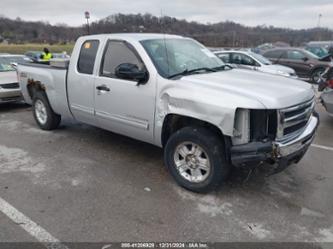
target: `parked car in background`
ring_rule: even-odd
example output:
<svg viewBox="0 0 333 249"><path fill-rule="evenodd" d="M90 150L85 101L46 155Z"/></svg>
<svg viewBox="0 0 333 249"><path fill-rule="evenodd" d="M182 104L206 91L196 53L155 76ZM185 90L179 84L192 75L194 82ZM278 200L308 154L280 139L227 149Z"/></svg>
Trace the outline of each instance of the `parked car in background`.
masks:
<svg viewBox="0 0 333 249"><path fill-rule="evenodd" d="M333 48L333 41L312 41L308 43L307 42L306 47L318 47L323 48L327 50L329 50L332 46Z"/></svg>
<svg viewBox="0 0 333 249"><path fill-rule="evenodd" d="M28 59L29 57L30 62L39 63L43 64L44 63L48 63L41 59L41 57L43 53L43 51L29 51L25 53L25 55ZM69 59L70 56L65 52L61 53L52 53L53 58L65 59Z"/></svg>
<svg viewBox="0 0 333 249"><path fill-rule="evenodd" d="M263 55L270 60L275 64L279 64L293 68L296 72L296 73L300 78L309 79L313 83L320 83L321 78L321 74L325 71L327 67L333 67L333 61L321 58L320 58L312 53L304 49L298 48L276 48L278 49L273 49L265 52Z"/></svg>
<svg viewBox="0 0 333 249"><path fill-rule="evenodd" d="M322 93L320 97L321 102L329 114L333 116L333 68L331 68L327 73L326 79L320 83L318 88L319 92L323 92Z"/></svg>
<svg viewBox="0 0 333 249"><path fill-rule="evenodd" d="M316 55L324 61L330 61L332 60L333 52L333 41L316 41L314 42L310 42L305 45L305 49L310 52Z"/></svg>
<svg viewBox="0 0 333 249"><path fill-rule="evenodd" d="M252 52L259 54L261 54L268 50L275 48L273 47L275 46L271 43L265 43L263 44L262 44L252 49Z"/></svg>
<svg viewBox="0 0 333 249"><path fill-rule="evenodd" d="M283 47L289 47L291 46L287 43L283 42L276 42L274 43L265 43L260 45L256 47L251 49L251 51L255 53L262 54L266 51L274 48Z"/></svg>
<svg viewBox="0 0 333 249"><path fill-rule="evenodd" d="M66 53L68 52L63 52L61 53L52 53L54 59L68 59L71 57Z"/></svg>
<svg viewBox="0 0 333 249"><path fill-rule="evenodd" d="M24 55L28 58L29 58L31 62L41 62L42 60L41 61L41 56L43 52L41 51L27 51Z"/></svg>
<svg viewBox="0 0 333 249"><path fill-rule="evenodd" d="M13 55L7 54L5 55L0 55L0 103L8 102L17 101L22 99L21 92L18 81L17 74L17 73L14 67L19 63L21 63L25 61L23 56L19 55Z"/></svg>
<svg viewBox="0 0 333 249"><path fill-rule="evenodd" d="M314 54L320 58L327 56L329 53L328 49L324 48L325 47L311 46L306 46L305 49L306 50Z"/></svg>
<svg viewBox="0 0 333 249"><path fill-rule="evenodd" d="M274 64L266 58L259 54L247 51L240 51L232 50L230 51L218 51L214 52L223 62L237 68L253 70L287 77L297 78L295 70L289 67L284 66L280 65Z"/></svg>
<svg viewBox="0 0 333 249"><path fill-rule="evenodd" d="M310 85L301 81L247 70L233 69L228 67L208 49L193 39L179 36L159 34L106 34L81 37L77 40L69 63L65 59L61 69L58 59L56 68L51 60L50 65L42 65L31 63L19 64L18 69L22 91L25 101L33 105L33 115L40 129L51 130L58 127L62 118L71 118L146 142L163 147L165 164L178 184L192 191L205 192L214 188L225 180L232 165L236 167L253 167L265 162L275 165L275 172L281 171L289 165L300 161L313 140L319 121L314 111L315 101L314 91Z"/></svg>

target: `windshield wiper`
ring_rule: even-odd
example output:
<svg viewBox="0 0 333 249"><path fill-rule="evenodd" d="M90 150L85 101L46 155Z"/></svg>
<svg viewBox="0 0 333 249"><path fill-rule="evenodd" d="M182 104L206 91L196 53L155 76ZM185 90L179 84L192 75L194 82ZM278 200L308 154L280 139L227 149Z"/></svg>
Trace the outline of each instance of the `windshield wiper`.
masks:
<svg viewBox="0 0 333 249"><path fill-rule="evenodd" d="M215 72L217 71L213 68L203 67L201 68L200 68L189 70L187 69L182 72L169 76L168 79L170 79L174 78L178 76L184 76L193 74L201 71L211 72Z"/></svg>

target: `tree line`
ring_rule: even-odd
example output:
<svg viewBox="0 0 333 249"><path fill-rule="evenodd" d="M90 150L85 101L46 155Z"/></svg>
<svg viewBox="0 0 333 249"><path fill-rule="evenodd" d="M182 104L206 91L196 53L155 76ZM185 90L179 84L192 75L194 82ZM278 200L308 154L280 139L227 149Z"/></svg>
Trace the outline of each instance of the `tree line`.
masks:
<svg viewBox="0 0 333 249"><path fill-rule="evenodd" d="M150 14L117 14L106 17L90 24L90 33L95 34L103 33L136 32L163 33L182 35L192 37L198 40L208 46L219 47L252 47L264 43L285 42L293 46L298 46L313 40L333 40L333 31L326 28L294 29L280 28L264 25L253 27L243 25L230 21L211 24L204 24L196 22L190 22L185 20L167 16L161 17L157 17ZM87 34L87 28L85 24L79 27L71 27L65 24L52 25L46 22L35 22L25 21L18 18L14 20L4 17L0 17L0 41L5 40L11 43L24 43L28 42L37 43L65 43L75 41L79 36Z"/></svg>

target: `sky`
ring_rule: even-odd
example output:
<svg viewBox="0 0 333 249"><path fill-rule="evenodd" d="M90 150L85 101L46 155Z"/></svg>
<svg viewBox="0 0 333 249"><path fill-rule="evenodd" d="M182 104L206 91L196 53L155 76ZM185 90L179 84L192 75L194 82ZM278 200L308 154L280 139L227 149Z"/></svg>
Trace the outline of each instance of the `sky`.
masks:
<svg viewBox="0 0 333 249"><path fill-rule="evenodd" d="M53 24L65 23L70 26L79 26L85 22L84 15L85 10L91 12L91 21L95 21L116 13L130 14L143 13L150 13L157 16L166 15L191 21L196 21L202 23L214 23L229 20L249 26L266 25L271 25L279 27L284 27L296 29L317 27L320 18L320 27L327 27L333 29L333 0L1 0L0 16L1 15L14 19L18 17L25 20L38 21L47 21ZM321 13L322 17L318 18Z"/></svg>

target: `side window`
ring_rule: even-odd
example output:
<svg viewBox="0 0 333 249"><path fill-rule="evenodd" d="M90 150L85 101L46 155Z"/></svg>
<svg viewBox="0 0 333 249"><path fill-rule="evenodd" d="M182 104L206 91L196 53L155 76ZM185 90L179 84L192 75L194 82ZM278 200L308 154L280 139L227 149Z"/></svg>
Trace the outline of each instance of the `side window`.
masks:
<svg viewBox="0 0 333 249"><path fill-rule="evenodd" d="M251 66L255 66L256 64L256 62L250 57L246 55L242 55L242 64Z"/></svg>
<svg viewBox="0 0 333 249"><path fill-rule="evenodd" d="M233 59L232 60L234 64L238 64L251 66L255 66L256 64L256 62L250 57L246 55L242 54L240 54L236 53L232 55L233 57Z"/></svg>
<svg viewBox="0 0 333 249"><path fill-rule="evenodd" d="M225 63L230 63L230 54L228 53L220 53L222 54L217 54L218 57Z"/></svg>
<svg viewBox="0 0 333 249"><path fill-rule="evenodd" d="M296 50L291 50L287 52L287 55L288 59L297 60L301 60L306 56L302 55L304 54Z"/></svg>
<svg viewBox="0 0 333 249"><path fill-rule="evenodd" d="M133 49L130 45L123 41L109 41L106 48L103 59L103 62L101 68L101 74L102 76L113 77L115 78L115 69L121 64L126 63L130 63L136 65L137 65L140 70L143 69L144 66L141 60L137 56Z"/></svg>
<svg viewBox="0 0 333 249"><path fill-rule="evenodd" d="M242 58L240 54L233 54L235 53L231 54L231 60L233 64L242 64Z"/></svg>
<svg viewBox="0 0 333 249"><path fill-rule="evenodd" d="M264 55L266 58L270 58L274 59L281 58L283 57L283 53L285 53L281 50L276 50L272 51L269 51L264 54Z"/></svg>
<svg viewBox="0 0 333 249"><path fill-rule="evenodd" d="M77 67L77 69L79 73L88 74L93 74L93 70L95 62L97 52L99 45L99 41L97 40L88 40L83 43L79 56Z"/></svg>

